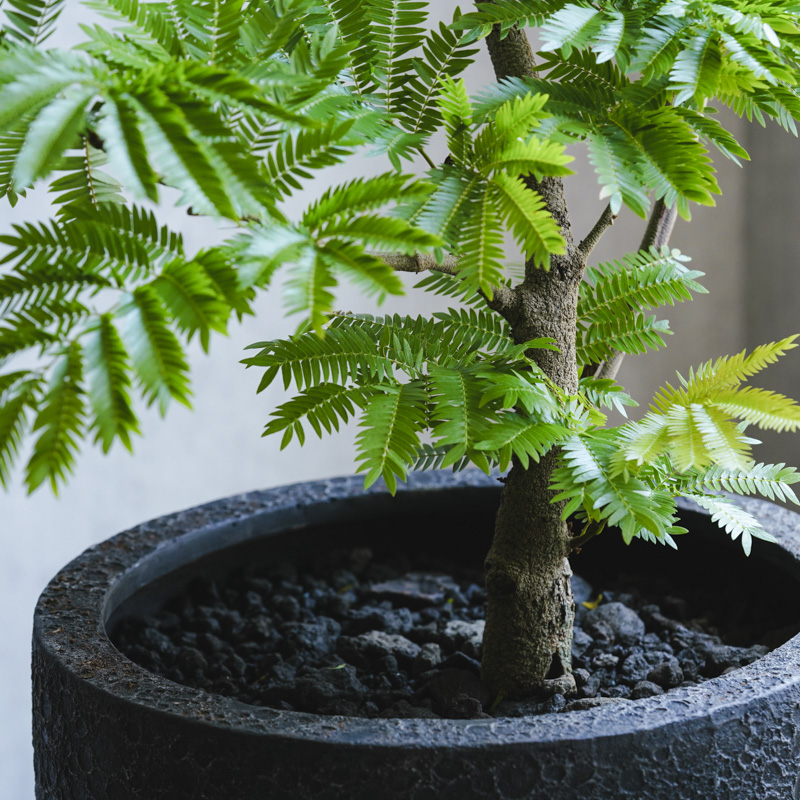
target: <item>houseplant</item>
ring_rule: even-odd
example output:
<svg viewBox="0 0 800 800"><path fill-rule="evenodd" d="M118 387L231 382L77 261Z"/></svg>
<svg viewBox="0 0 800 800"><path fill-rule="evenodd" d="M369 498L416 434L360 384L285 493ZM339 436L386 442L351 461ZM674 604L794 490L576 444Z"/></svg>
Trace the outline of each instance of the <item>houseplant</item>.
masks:
<svg viewBox="0 0 800 800"><path fill-rule="evenodd" d="M622 354L661 346L667 327L644 310L686 299L701 286L667 242L677 213L689 217L690 203L712 204L718 190L704 141L734 160L747 154L713 116L712 98L747 116L771 117L789 128L800 109L795 92L796 11L785 3L751 6L678 2L638 5L488 4L426 33L424 7L417 3L137 4L119 0L102 7L123 25L114 34L96 25L79 51L37 49L53 26L59 8L13 0L3 41L0 104L2 191L12 204L34 180L50 176L60 210L52 224L22 226L2 240L12 272L1 279L4 304L3 355L38 348L53 361L44 367L14 369L1 377L0 476L4 481L30 419L37 438L25 475L30 488L63 479L85 430L106 450L118 439L127 447L138 424L129 399L134 383L149 403L188 402L187 367L179 337L208 340L288 263L288 307L307 316L294 338L259 344L245 363L265 370L262 386L281 376L301 393L276 411L266 432L303 438L305 421L319 434L362 411L359 462L369 484L382 477L391 491L411 467L509 467L487 567L489 603L483 662L484 681L495 696L523 696L569 667L572 610L567 555L612 526L629 542L636 537L674 546L677 496L694 498L749 550L753 538L769 538L753 517L715 492L719 488L791 499L794 470L753 463L745 425L794 430L800 422L797 404L775 393L741 387L742 382L794 346L790 339L701 365L676 389L666 385L642 421L609 428L601 408L621 408L631 401L614 380ZM429 272L422 286L471 305L426 319L373 319L333 312L335 282L344 275L375 295L400 292L396 271ZM236 236L188 257L177 237L121 192L157 201L161 184L176 188L190 211L237 222ZM569 171L566 143L586 143L608 205L580 243L573 241L561 180ZM387 156L392 170L328 190L292 223L280 205L314 173L365 146ZM640 250L583 276L591 250L624 205L649 220ZM484 37L499 81L472 101L459 77ZM506 277L501 232L507 226L524 256L524 275ZM522 27L541 24L545 53L535 63ZM421 178L401 173L401 163L423 160L431 169Z"/></svg>

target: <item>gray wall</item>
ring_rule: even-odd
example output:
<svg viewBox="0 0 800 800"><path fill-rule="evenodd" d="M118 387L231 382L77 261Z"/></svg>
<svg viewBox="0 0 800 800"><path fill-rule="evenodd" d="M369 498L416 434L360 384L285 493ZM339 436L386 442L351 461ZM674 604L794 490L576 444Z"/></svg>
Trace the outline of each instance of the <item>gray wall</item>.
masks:
<svg viewBox="0 0 800 800"><path fill-rule="evenodd" d="M28 498L18 480L0 499L0 526L5 556L0 565L0 676L0 797L23 800L32 796L28 679L30 617L37 593L58 568L87 546L140 521L235 492L352 471L354 429L320 443L312 438L302 451L294 446L279 454L278 441L258 436L270 409L282 399L279 390L255 396L258 376L237 364L246 343L289 333L297 321L284 321L278 293L260 299L257 317L232 330L229 339L215 341L210 358L193 353L195 412L175 406L164 422L153 413L144 414L144 438L136 443L135 458L116 447L107 458L90 448L81 456L75 476L57 500L45 488ZM697 209L691 226L679 221L673 244L694 257L693 266L708 273L705 283L712 293L667 314L677 332L666 351L628 359L620 376L644 404L659 384L692 364L800 329L793 313L798 277L789 236L795 235L799 205L798 141L780 131L753 129L744 137L756 161L742 170L720 160L720 181L725 193L716 209ZM588 230L603 208L596 183L584 159L577 164L584 176L568 182L577 236ZM638 246L644 223L625 212L596 252L599 259L617 257ZM48 217L47 200L41 193L0 218L0 230L6 231L13 222ZM163 218L185 229L191 246L214 239L206 224L166 208ZM797 358L775 369L773 387L800 395ZM89 17L73 0L59 44L74 38L76 22ZM799 451L797 440L787 436L769 452L772 459L789 460ZM491 73L485 60L470 70L471 87L478 88ZM418 294L395 306L400 310L423 311L432 304ZM347 291L341 296L341 308L366 311L363 301ZM367 172L384 169L376 160L359 164ZM350 169L331 178L335 182L353 176ZM444 16L456 2L438 3Z"/></svg>

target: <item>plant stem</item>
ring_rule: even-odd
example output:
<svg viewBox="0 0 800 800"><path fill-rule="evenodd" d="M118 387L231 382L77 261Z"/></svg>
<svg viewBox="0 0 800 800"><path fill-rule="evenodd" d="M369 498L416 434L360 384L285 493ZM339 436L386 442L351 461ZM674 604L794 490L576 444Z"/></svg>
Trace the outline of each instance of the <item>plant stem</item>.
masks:
<svg viewBox="0 0 800 800"><path fill-rule="evenodd" d="M655 204L647 225L639 250L648 250L652 247L659 249L668 243L677 217L677 211L675 206L667 207L663 200L658 200ZM611 357L599 365L594 377L600 379L615 379L624 359L624 353L615 350Z"/></svg>
<svg viewBox="0 0 800 800"><path fill-rule="evenodd" d="M426 271L434 271L453 276L458 276L458 258L449 253L444 256L443 261L440 265L432 254L416 253L412 255L400 253L376 252L370 254L379 259L396 271L402 272L419 273ZM505 317L514 302L513 291L506 286L491 286L491 296L482 293L488 306Z"/></svg>
<svg viewBox="0 0 800 800"><path fill-rule="evenodd" d="M436 169L436 164L432 161L423 148L418 148L418 152L422 155L424 159L431 168L432 169Z"/></svg>
<svg viewBox="0 0 800 800"><path fill-rule="evenodd" d="M582 258L586 261L605 231L613 224L617 217L612 211L610 205L607 205L602 214L589 233L578 245L578 250Z"/></svg>
<svg viewBox="0 0 800 800"><path fill-rule="evenodd" d="M492 544L486 559L487 615L483 644L482 679L492 694L512 698L531 694L548 678L558 677L571 670L571 645L574 614L569 567L570 538L566 523L561 519L562 503L552 503L551 475L558 462L558 452L552 451L525 469L515 460L505 481ZM560 351L534 350L529 354L544 372L568 393L577 392L578 378L575 350L577 296L585 259L573 242L561 178L547 178L537 182L530 176L525 182L541 196L559 227L567 245L565 255L551 257L550 271L544 271L529 260L523 282L511 290L513 301L501 312L510 323L514 342L521 343L544 335L554 338ZM535 75L534 57L524 31L513 29L501 40L497 26L486 39L497 79Z"/></svg>

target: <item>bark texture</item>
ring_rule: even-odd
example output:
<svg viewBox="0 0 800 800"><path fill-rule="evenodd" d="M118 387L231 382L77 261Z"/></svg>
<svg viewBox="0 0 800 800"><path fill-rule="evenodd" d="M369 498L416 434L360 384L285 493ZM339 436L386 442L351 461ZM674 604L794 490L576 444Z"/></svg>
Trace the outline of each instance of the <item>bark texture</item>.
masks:
<svg viewBox="0 0 800 800"><path fill-rule="evenodd" d="M548 488L558 455L552 452L525 470L516 462L507 476L496 521L493 542L485 563L488 601L482 664L482 680L493 693L509 698L530 695L544 680L570 671L574 607L570 583L569 532L561 518L562 504L551 504L552 493ZM539 337L553 337L560 351L532 350L530 355L549 377L570 393L577 392L578 378L575 350L576 312L579 287L586 255L574 245L561 179L546 178L539 182L529 177L525 181L543 197L567 244L565 255L552 257L549 272L528 264L524 281L512 291L513 296L502 312L511 325L513 338L518 344ZM533 56L524 31L512 30L503 40L496 30L486 39L498 80L536 74Z"/></svg>
<svg viewBox="0 0 800 800"><path fill-rule="evenodd" d="M483 645L482 674L484 682L493 693L507 697L522 697L531 693L547 678L555 678L570 671L572 631L574 608L570 580L572 574L568 559L569 537L565 524L560 518L561 504L550 504L549 477L558 457L551 451L535 468L525 470L516 464L507 477L496 521L494 540L486 560L487 614Z"/></svg>
<svg viewBox="0 0 800 800"><path fill-rule="evenodd" d="M496 521L493 542L485 562L488 603L483 646L482 675L485 683L497 696L518 697L530 694L547 678L557 677L571 670L571 647L574 612L569 567L570 534L561 517L563 503L551 504L552 493L548 488L558 457L552 450L538 463L531 463L527 470L515 462L506 480ZM575 344L576 308L579 282L554 267L550 272L533 271L517 289L512 324L514 339L519 343L541 336L550 336L556 340L560 352L536 350L530 352L540 367L566 391L576 392L578 383Z"/></svg>

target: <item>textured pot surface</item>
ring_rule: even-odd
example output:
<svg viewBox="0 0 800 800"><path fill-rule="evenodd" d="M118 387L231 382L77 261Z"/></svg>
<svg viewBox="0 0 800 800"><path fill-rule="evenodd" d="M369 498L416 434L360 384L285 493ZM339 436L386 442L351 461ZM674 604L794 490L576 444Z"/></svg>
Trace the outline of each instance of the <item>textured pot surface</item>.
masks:
<svg viewBox="0 0 800 800"><path fill-rule="evenodd" d="M434 473L417 476L392 499L382 490L363 492L360 479L337 479L236 496L146 523L90 549L62 570L42 593L35 616L33 643L34 733L37 798L41 800L259 800L432 798L546 798L554 800L798 800L800 789L800 635L752 665L694 687L634 702L609 705L582 712L525 718L482 720L391 720L317 716L256 707L175 684L128 661L110 642L106 631L121 610L165 596L192 571L220 568L245 549L280 545L301 550L347 541L377 542L385 535L430 536L423 522L433 519L446 548L463 547L464 527L441 525L452 513L476 520L475 551L485 550L492 530L485 530L499 499L498 481L470 472L456 476ZM761 501L742 501L779 540L779 546L762 544L748 567L775 571L776 581L800 578L800 516ZM719 531L719 554L708 568L715 571L741 556ZM666 550L636 542L629 550L667 558ZM686 512L688 528L708 525L699 512Z"/></svg>

